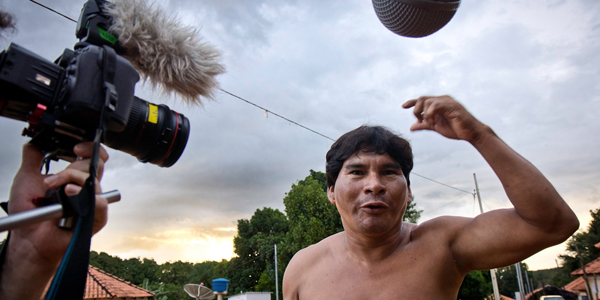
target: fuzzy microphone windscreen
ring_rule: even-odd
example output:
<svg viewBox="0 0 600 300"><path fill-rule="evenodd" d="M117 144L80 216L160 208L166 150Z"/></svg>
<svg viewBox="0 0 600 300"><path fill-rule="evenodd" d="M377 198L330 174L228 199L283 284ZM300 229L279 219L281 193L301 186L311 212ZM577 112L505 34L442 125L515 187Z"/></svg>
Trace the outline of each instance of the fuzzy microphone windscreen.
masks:
<svg viewBox="0 0 600 300"><path fill-rule="evenodd" d="M126 52L123 56L129 60L138 71L145 81L149 80L153 88L157 89L170 96L174 93L191 104L203 104L200 96L210 99L214 99L215 90L220 85L214 77L225 72L225 68L221 62L221 53L213 46L202 40L197 29L190 26L183 26L176 16L168 16L157 4L149 4L144 0L114 0L106 4L103 8L103 12L111 18L112 22L109 31L118 37L119 42Z"/></svg>

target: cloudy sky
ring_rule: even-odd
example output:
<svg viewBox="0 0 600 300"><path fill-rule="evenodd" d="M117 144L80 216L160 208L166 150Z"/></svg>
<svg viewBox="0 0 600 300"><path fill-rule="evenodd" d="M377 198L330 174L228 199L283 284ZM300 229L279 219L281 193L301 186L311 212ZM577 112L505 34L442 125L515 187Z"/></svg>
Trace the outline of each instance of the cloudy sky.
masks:
<svg viewBox="0 0 600 300"><path fill-rule="evenodd" d="M447 140L433 132L408 132L415 118L400 106L404 101L423 95L451 94L547 176L578 215L584 229L590 221L589 210L600 207L598 188L600 177L600 117L600 2L596 0L464 1L452 21L440 31L423 39L404 38L389 32L378 20L369 0L258 0L254 1L228 0L172 0L159 2L166 12L179 15L183 23L200 29L200 34L222 51L227 73L218 77L223 89L334 139L362 124L380 124L402 133L414 144L415 173L466 191L474 190L473 173L477 174L485 211L511 206L496 177L477 152L466 142ZM220 91L214 102L205 102L204 108L192 107L164 97L139 84L135 94L153 103L165 103L190 119L192 129L187 148L176 165L167 169L140 163L130 155L111 150L102 185L104 190L119 189L123 196L122 202L110 205L108 225L93 238L92 249L123 257L152 257L159 262L181 260L195 262L233 257L233 243L237 219L249 218L257 208L270 207L284 210L282 199L293 183L307 176L310 169L324 171L324 157L332 142ZM17 32L0 41L2 49L12 41L52 61L75 42L74 23L31 2L19 0L2 0L3 8L17 15ZM443 215L474 216L480 210L471 195L413 175L412 186L423 221ZM0 178L0 195L6 195L19 162L21 145L28 141L19 134L26 123L0 118ZM554 268L556 255L565 251L562 244L527 259L530 269ZM84 1L38 0L75 20ZM65 164L54 164L53 170L59 170Z"/></svg>

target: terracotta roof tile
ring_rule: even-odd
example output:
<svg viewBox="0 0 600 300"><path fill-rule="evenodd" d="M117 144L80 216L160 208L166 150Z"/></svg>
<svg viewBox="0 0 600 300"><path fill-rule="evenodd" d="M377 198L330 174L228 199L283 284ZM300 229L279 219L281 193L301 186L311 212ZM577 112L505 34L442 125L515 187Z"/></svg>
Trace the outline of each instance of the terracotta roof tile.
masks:
<svg viewBox="0 0 600 300"><path fill-rule="evenodd" d="M585 269L587 274L600 274L600 257L596 259L585 265ZM571 275L583 275L583 271L580 267L580 269L576 270L571 273Z"/></svg>
<svg viewBox="0 0 600 300"><path fill-rule="evenodd" d="M123 298L134 298L153 297L154 294L144 289L134 285L124 280L103 271L90 265L89 267L85 293L84 294L84 299L100 299Z"/></svg>
<svg viewBox="0 0 600 300"><path fill-rule="evenodd" d="M579 277L568 284L564 286L564 289L568 291L576 293L581 290L586 290L585 282L583 278L584 277Z"/></svg>

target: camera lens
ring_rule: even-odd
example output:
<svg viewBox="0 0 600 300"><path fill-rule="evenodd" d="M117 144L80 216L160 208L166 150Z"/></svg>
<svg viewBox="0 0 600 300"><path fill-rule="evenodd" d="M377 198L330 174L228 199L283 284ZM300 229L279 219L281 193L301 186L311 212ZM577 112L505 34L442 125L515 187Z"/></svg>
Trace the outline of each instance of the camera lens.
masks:
<svg viewBox="0 0 600 300"><path fill-rule="evenodd" d="M132 155L142 162L148 162L163 167L170 167L177 161L183 152L188 140L190 127L189 120L184 115L171 110L167 105L155 105L137 97L134 97L126 128L121 132L114 132L108 131L105 140L105 145L117 150L123 151Z"/></svg>

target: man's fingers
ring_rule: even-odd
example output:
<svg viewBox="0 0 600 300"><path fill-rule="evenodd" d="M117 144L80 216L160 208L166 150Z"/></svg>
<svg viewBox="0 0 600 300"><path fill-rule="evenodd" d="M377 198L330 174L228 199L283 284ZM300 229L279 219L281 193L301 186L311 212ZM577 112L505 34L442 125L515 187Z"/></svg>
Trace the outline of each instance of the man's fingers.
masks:
<svg viewBox="0 0 600 300"><path fill-rule="evenodd" d="M423 121L424 115L424 111L427 109L428 103L432 101L430 99L435 97L429 96L421 96L421 97L407 101L401 105L405 109L409 108L414 107L413 112L415 116L419 121Z"/></svg>
<svg viewBox="0 0 600 300"><path fill-rule="evenodd" d="M402 104L402 107L406 109L413 107L416 104L417 100L418 99L411 99L413 100L409 100Z"/></svg>
<svg viewBox="0 0 600 300"><path fill-rule="evenodd" d="M429 130L432 129L430 124L426 121L418 121L411 125L410 130L411 131L425 130Z"/></svg>

